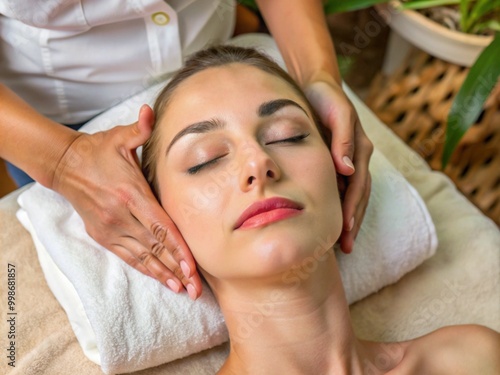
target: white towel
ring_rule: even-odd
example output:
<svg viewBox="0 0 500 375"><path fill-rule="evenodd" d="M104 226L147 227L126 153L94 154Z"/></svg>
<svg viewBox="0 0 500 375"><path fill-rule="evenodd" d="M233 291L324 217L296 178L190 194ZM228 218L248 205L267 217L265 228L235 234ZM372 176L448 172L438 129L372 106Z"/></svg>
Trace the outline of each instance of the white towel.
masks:
<svg viewBox="0 0 500 375"><path fill-rule="evenodd" d="M68 202L58 194L36 184L20 195L18 218L33 236L41 265L50 288L65 310L82 348L89 359L101 365L103 371L109 374L135 371L165 363L220 344L229 338L222 317L211 291L205 286L201 298L194 303L184 294L174 294L154 280L131 268L113 254L100 246L86 234L82 220ZM372 179L372 190L364 221L351 255L336 253L349 304L356 301L397 280L434 254L437 244L435 229L424 203L418 194L381 154L375 151L370 164ZM145 102L150 104L161 86L155 86L108 111L91 122L83 131L93 132L106 129L118 123L134 123L139 107ZM354 103L359 103L357 98L350 96Z"/></svg>

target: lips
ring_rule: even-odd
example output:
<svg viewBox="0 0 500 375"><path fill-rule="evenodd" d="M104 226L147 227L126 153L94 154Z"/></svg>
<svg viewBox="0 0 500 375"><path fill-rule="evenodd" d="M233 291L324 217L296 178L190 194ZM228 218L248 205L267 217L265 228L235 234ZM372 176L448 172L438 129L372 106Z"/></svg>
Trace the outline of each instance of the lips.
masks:
<svg viewBox="0 0 500 375"><path fill-rule="evenodd" d="M284 198L276 197L256 202L251 205L244 211L235 224L234 229L252 228L265 225L270 223L288 218L299 214L303 208L303 206L296 202Z"/></svg>

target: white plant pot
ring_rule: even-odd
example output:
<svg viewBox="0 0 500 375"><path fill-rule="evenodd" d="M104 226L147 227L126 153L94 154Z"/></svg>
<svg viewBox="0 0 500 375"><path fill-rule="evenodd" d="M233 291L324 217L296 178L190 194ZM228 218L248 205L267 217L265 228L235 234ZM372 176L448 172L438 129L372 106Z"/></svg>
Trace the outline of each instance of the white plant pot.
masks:
<svg viewBox="0 0 500 375"><path fill-rule="evenodd" d="M397 10L394 6L386 4L376 5L377 10L394 31L407 41L431 55L454 64L470 67L475 61L484 48L493 40L493 36L479 36L451 30L429 19L423 15L413 10Z"/></svg>

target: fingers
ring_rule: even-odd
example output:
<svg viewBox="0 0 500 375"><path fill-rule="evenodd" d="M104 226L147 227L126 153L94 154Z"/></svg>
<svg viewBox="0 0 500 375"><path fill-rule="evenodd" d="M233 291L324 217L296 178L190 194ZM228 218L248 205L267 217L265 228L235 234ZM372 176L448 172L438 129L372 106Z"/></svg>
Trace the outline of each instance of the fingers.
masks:
<svg viewBox="0 0 500 375"><path fill-rule="evenodd" d="M144 274L156 279L177 293L181 291L185 285L191 298L195 299L201 294L201 282L198 275L194 275L191 277L186 277L183 272L182 268L169 253L168 248L163 244L158 242L123 205L120 211L115 213L119 219L112 219L102 220L104 223L104 227L100 226L90 228L86 226L87 232L98 242L113 252L128 264L135 268ZM115 227L114 233L109 232L108 225ZM108 232L108 234L103 236L102 233ZM161 253L162 259L158 259ZM186 287L190 284L192 284L190 288Z"/></svg>
<svg viewBox="0 0 500 375"><path fill-rule="evenodd" d="M154 238L130 213L123 210L120 216L122 218L116 224L121 226L122 235L115 233L110 243L94 233L93 238L114 253L128 264L142 273L155 279L168 287L177 294L185 288L191 299L196 300L201 294L202 287L200 276L196 273L188 277L188 274L170 252L168 247ZM86 229L92 236L93 230Z"/></svg>
<svg viewBox="0 0 500 375"><path fill-rule="evenodd" d="M355 214L354 214L352 222L352 228L353 229L349 230L350 226L350 222L344 221L344 227L340 239L340 245L343 252L347 254L351 253L353 250L355 240L359 232L363 218L364 217L369 199L371 188L371 178L368 174L368 182L365 189L361 202L357 205Z"/></svg>
<svg viewBox="0 0 500 375"><path fill-rule="evenodd" d="M337 171L342 174L347 176L352 175L355 171L355 167L353 162L355 150L355 129L357 120L357 116L355 113L351 113L350 107L346 108L340 109L335 121L335 126L332 126L332 155Z"/></svg>
<svg viewBox="0 0 500 375"><path fill-rule="evenodd" d="M139 259L134 256L132 252L131 252L125 247L121 245L116 244L112 246L112 252L119 257L129 265L136 269L145 275L153 278L157 278L139 261Z"/></svg>
<svg viewBox="0 0 500 375"><path fill-rule="evenodd" d="M131 213L135 218L142 232L134 234L137 239L147 250L153 258L144 257L145 254L139 258L146 267L156 275L162 275L161 281L168 277L175 280L179 280L189 293L194 300L201 295L201 280L196 268L196 264L192 255L188 247L178 229L168 215L159 204L150 191L147 193L142 194L129 204L129 209ZM166 267L159 268L155 260ZM151 268L147 265L150 261Z"/></svg>
<svg viewBox="0 0 500 375"><path fill-rule="evenodd" d="M139 169L136 182L140 186L127 203L127 207L136 222L137 229L130 233L142 246L141 253L135 255L148 270L154 274L156 278L176 291L175 284L181 288L185 287L192 299L198 298L201 294L201 280L196 268L196 264L188 247L176 226L154 196ZM127 148L131 149L143 144L150 135L154 118L153 112L149 106L145 105L141 109L138 122L127 127L131 132L130 138L127 142Z"/></svg>
<svg viewBox="0 0 500 375"><path fill-rule="evenodd" d="M84 145L77 150L78 168L63 169L60 176L65 185L60 189L83 219L87 232L100 244L146 275L152 276L175 291L182 290L185 286L192 299L197 298L201 293L201 280L191 253L175 225L156 200L140 169L135 149L146 141L151 133L154 117L150 106L143 106L140 111L138 121L132 125L115 127L109 130L90 135L81 135L82 141L75 142L75 146Z"/></svg>
<svg viewBox="0 0 500 375"><path fill-rule="evenodd" d="M155 278L177 293L185 287L192 299L199 298L202 290L200 277L196 269L196 264L188 247L176 226L157 201L143 176L136 158L135 149L145 143L150 136L154 121L154 113L148 105L143 105L139 112L138 121L133 124L116 128L120 153L129 161L136 161L128 165L134 169L128 171L129 176L134 176L134 183L129 185L126 197L122 202L126 211L127 221L120 231L125 235L120 237L118 250L125 260L134 267L141 265Z"/></svg>
<svg viewBox="0 0 500 375"><path fill-rule="evenodd" d="M354 240L358 232L367 207L371 189L371 179L368 167L370 158L373 151L373 146L364 133L360 125L357 129L357 146L354 157L356 172L352 175L348 177L348 184L343 203L343 218L344 216L343 231L341 237L341 247L344 252L348 253L352 251Z"/></svg>
<svg viewBox="0 0 500 375"><path fill-rule="evenodd" d="M351 107L345 108L338 108L337 111L334 123L331 127L332 135L332 154L337 170L344 175L350 175L354 173L355 169L353 163L355 144L355 126L357 119L357 115L351 111Z"/></svg>
<svg viewBox="0 0 500 375"><path fill-rule="evenodd" d="M364 215L370 194L371 182L368 167L370 157L373 150L373 146L364 133L353 105L345 95L340 85L327 80L314 82L308 85L305 92L310 102L317 112L323 124L330 129L332 136L331 153L337 172L343 176L347 176L347 189L339 187L344 196L343 203L343 229L340 240L342 250L347 253L352 251L353 245Z"/></svg>
<svg viewBox="0 0 500 375"><path fill-rule="evenodd" d="M133 237L120 237L120 243L112 246L113 252L130 265L144 274L156 279L176 293L186 289L190 298L194 300L198 298L201 293L201 282L198 273L188 278L182 269L170 254L164 245L159 245L155 240L141 238L141 234ZM166 250L162 255L162 261L158 258L160 246ZM142 242L154 242L153 248L143 246ZM142 240L140 243L138 239Z"/></svg>
<svg viewBox="0 0 500 375"><path fill-rule="evenodd" d="M344 175L348 176L353 174L355 170L353 163L355 148L355 133L356 123L359 121L355 110L352 104L345 95L340 85L320 81L311 83L306 89L306 94L310 102L317 112L324 126L328 128L332 134L332 140L331 151L335 166L338 172Z"/></svg>

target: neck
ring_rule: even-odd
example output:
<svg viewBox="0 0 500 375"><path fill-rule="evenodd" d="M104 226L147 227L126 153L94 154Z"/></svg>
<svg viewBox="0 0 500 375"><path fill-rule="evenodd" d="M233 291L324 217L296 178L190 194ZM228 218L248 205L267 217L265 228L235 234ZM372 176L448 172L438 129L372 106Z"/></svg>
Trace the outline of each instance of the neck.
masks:
<svg viewBox="0 0 500 375"><path fill-rule="evenodd" d="M283 373L290 374L352 374L361 373L362 364L366 361L366 351L353 332L347 303L334 255L330 255L327 259L316 264L313 271L308 272L305 268L297 268L269 282L259 283L246 280L218 285L218 299L228 327L231 343L230 354L220 373L257 374Z"/></svg>

